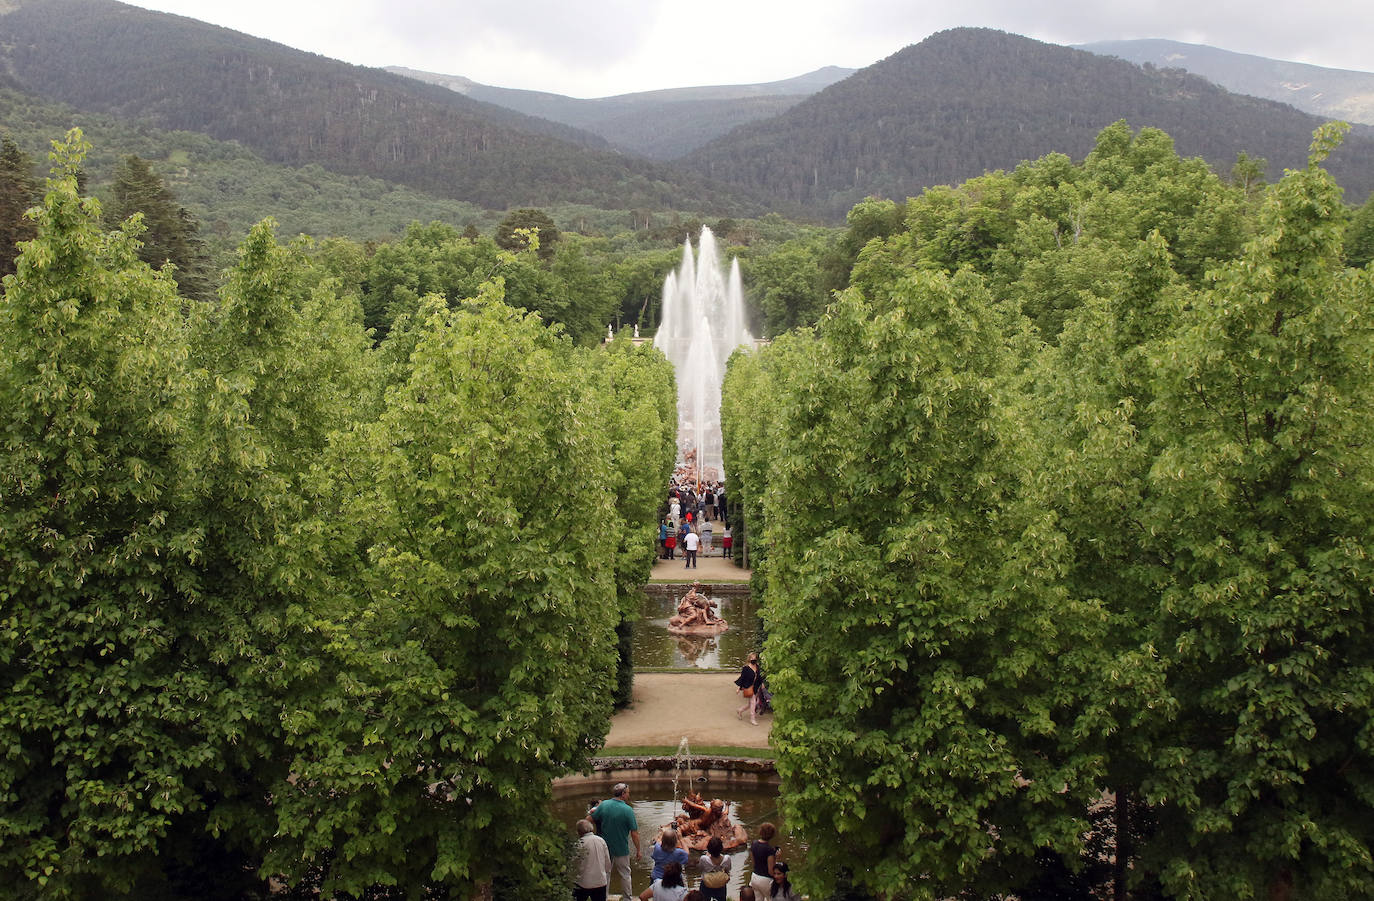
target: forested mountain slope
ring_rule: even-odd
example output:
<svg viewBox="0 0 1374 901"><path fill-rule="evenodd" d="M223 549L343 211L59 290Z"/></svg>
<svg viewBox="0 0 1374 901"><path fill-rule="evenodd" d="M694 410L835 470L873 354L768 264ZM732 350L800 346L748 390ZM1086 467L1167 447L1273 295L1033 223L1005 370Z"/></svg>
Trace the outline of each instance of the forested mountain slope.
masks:
<svg viewBox="0 0 1374 901"><path fill-rule="evenodd" d="M1330 68L1234 52L1213 47L1162 39L1141 39L1097 42L1081 45L1081 49L1100 54L1115 56L1139 64L1180 68L1214 82L1231 91L1279 101L1315 115L1374 126L1374 73Z"/></svg>
<svg viewBox="0 0 1374 901"><path fill-rule="evenodd" d="M689 175L681 178L659 166L586 146L605 143L600 138L379 70L354 66L182 17L148 11L107 0L25 0L0 17L0 65L31 92L84 109L145 120L158 127L199 132L244 144L271 161L293 165L317 164L342 173L373 176L492 208L569 201L621 208L694 208L723 213L750 211L737 196Z"/></svg>
<svg viewBox="0 0 1374 901"><path fill-rule="evenodd" d="M440 221L460 228L472 222L489 231L495 220L478 206L369 177L331 172L318 165L294 166L270 163L244 146L188 131L164 131L107 114L78 111L69 106L23 93L0 75L0 137L11 139L29 158L35 179L44 174L52 142L73 127L81 128L92 149L82 159L86 190L106 201L119 163L129 154L150 161L180 202L193 214L217 264L226 265L234 261L236 248L254 224L268 215L278 220L278 236L286 240L302 233L320 237L342 237L360 241L385 241L399 236L411 222Z"/></svg>
<svg viewBox="0 0 1374 901"><path fill-rule="evenodd" d="M469 97L578 128L598 135L617 147L650 158L673 160L740 125L777 115L816 92L852 74L855 70L830 66L793 78L769 83L694 87L632 93L601 98L581 99L548 92L511 89L482 84L461 76L437 74L400 67L388 67L388 71L451 89Z"/></svg>
<svg viewBox="0 0 1374 901"><path fill-rule="evenodd" d="M1323 121L1276 102L1231 94L1201 78L1177 71L1148 71L1127 62L986 29L957 29L936 34L822 91L772 120L746 125L688 155L682 162L707 176L741 184L829 216L841 216L853 203L872 193L902 199L932 185L952 183L1055 151L1082 158L1102 128L1122 118L1135 128L1154 125L1172 135L1181 154L1200 157L1227 171L1240 151L1269 160L1271 178L1284 168L1304 165L1313 130ZM1330 159L1329 166L1354 202L1362 201L1374 187L1374 142L1353 137Z"/></svg>

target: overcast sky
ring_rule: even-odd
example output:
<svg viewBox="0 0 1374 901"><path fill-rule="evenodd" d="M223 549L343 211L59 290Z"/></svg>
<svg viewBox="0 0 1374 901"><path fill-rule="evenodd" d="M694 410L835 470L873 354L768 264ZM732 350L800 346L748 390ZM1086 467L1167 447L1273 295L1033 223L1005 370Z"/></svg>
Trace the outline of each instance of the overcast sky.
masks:
<svg viewBox="0 0 1374 901"><path fill-rule="evenodd" d="M794 76L828 65L863 68L939 30L960 26L988 26L1060 44L1131 38L1160 37L1337 68L1374 70L1374 3L1369 0L1312 0L1308 3L1255 0L1241 4L1210 0L1140 0L1130 4L1096 0L808 0L398 0L235 0L219 4L198 0L135 0L135 5L187 16L368 67L394 65L468 77L484 84L540 90L579 97L595 97L668 87L765 82Z"/></svg>

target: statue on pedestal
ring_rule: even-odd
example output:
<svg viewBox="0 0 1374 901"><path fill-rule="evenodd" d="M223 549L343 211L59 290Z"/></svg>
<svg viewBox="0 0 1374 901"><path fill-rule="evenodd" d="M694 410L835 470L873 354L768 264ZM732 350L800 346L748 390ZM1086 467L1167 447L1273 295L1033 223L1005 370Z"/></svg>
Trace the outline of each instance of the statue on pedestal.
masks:
<svg viewBox="0 0 1374 901"><path fill-rule="evenodd" d="M707 804L699 793L692 792L685 797L682 803L685 812L676 816L677 827L683 846L691 850L701 852L706 850L707 844L712 837L720 837L725 853L730 852L746 845L748 841L747 832L743 826L732 821L729 816L729 805L717 798Z"/></svg>
<svg viewBox="0 0 1374 901"><path fill-rule="evenodd" d="M670 618L667 629L671 634L714 635L726 631L729 627L727 621L717 615L715 611L717 603L699 591L701 583L696 581L689 591L679 602L676 615Z"/></svg>

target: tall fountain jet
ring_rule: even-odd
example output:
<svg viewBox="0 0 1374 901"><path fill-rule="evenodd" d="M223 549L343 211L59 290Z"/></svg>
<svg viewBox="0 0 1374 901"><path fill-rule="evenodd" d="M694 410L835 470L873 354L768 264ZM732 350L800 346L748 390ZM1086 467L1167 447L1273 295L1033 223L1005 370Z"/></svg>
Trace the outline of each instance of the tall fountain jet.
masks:
<svg viewBox="0 0 1374 901"><path fill-rule="evenodd" d="M728 359L737 347L754 345L746 326L739 262L733 258L727 275L719 260L715 238L709 228L703 227L694 259L690 239L685 242L681 266L665 278L662 299L662 320L653 342L674 365L678 388L678 439L679 469L686 467L691 477L701 481L718 480L723 474L722 443L720 420L721 387Z"/></svg>

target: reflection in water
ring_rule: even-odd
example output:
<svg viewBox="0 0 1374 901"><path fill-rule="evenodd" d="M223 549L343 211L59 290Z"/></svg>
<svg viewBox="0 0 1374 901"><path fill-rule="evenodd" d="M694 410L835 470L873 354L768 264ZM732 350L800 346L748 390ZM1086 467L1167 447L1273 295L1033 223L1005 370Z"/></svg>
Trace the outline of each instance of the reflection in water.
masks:
<svg viewBox="0 0 1374 901"><path fill-rule="evenodd" d="M717 636L683 636L674 636L677 647L677 652L688 665L711 669L720 668L719 653Z"/></svg>
<svg viewBox="0 0 1374 901"><path fill-rule="evenodd" d="M698 782L695 787L705 798L719 798L730 804L731 818L745 827L751 842L758 836L758 826L767 821L778 827L778 835L773 841L782 849L778 859L787 861L794 871L805 863L805 847L789 834L778 807L776 789L760 788L741 789ZM652 867L649 851L660 829L671 823L682 808L679 803L666 799L672 796L672 783L667 780L655 780L644 784L636 783L631 790L630 802L636 812L644 858L632 862L634 887L637 892L649 886ZM577 820L585 816L590 806L610 796L610 783L600 786L591 784L559 791L553 803L554 815L567 829L570 836L575 834L574 826ZM738 898L739 888L747 883L752 869L749 853L746 849L727 855L731 860L731 880L728 890L729 898ZM690 884L695 887L700 878L699 853L692 852L686 872ZM613 883L618 889L619 881L613 878Z"/></svg>

